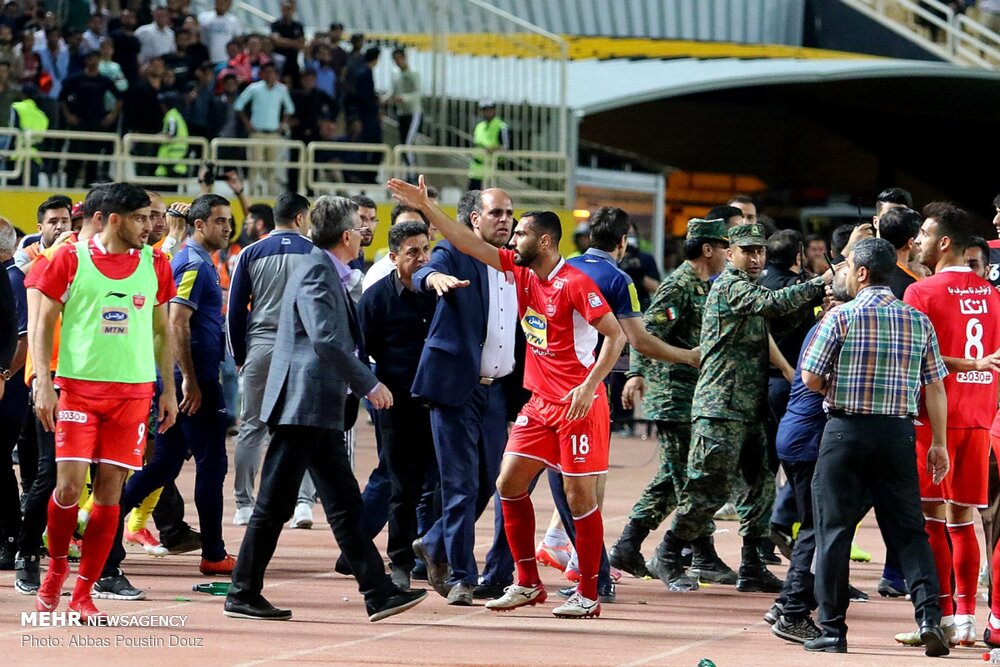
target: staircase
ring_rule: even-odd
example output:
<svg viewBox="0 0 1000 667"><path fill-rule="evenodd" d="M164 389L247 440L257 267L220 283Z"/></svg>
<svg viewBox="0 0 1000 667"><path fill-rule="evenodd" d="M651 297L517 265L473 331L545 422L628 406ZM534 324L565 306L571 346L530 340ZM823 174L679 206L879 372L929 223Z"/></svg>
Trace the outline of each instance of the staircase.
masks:
<svg viewBox="0 0 1000 667"><path fill-rule="evenodd" d="M1000 36L976 20L975 9L970 8L966 14L957 13L937 0L839 0L845 4L942 59L962 66L995 70L1000 64Z"/></svg>

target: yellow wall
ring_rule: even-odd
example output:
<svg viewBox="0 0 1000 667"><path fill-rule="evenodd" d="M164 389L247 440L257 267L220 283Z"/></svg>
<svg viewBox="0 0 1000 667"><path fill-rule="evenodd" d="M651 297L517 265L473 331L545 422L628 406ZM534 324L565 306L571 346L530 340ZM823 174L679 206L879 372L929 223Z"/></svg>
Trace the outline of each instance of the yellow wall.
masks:
<svg viewBox="0 0 1000 667"><path fill-rule="evenodd" d="M14 225L27 233L34 233L37 227L36 212L39 204L53 194L67 194L74 202L83 201L86 191L53 192L37 191L6 191L0 199L0 214L10 220ZM369 260L374 259L375 252L388 246L387 237L393 204L388 203L378 205L379 222L372 245L365 252ZM576 223L571 210L555 210L563 224L563 235L560 249L564 255L573 251L572 234ZM168 204L174 201L192 202L193 196L164 193L163 197ZM237 226L242 223L242 213L237 205L233 213ZM456 212L454 207L443 207L448 214L454 216ZM251 199L251 203L269 203L269 200L257 200ZM514 217L519 217L526 209L517 209ZM238 235L238 229L233 235Z"/></svg>

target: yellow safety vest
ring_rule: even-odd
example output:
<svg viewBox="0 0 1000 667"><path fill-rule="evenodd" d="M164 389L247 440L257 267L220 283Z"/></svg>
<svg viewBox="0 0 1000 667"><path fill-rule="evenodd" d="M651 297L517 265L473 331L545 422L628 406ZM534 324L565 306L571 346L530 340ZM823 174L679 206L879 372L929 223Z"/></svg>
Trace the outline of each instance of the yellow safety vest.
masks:
<svg viewBox="0 0 1000 667"><path fill-rule="evenodd" d="M45 113L44 113L31 98L15 102L11 106L17 113L19 125L19 129L26 131L46 131L49 126L49 120ZM41 137L35 137L28 148L29 154L36 163L40 164L42 159L35 157L38 152L38 146L45 140Z"/></svg>
<svg viewBox="0 0 1000 667"><path fill-rule="evenodd" d="M501 147L500 135L507 127L506 123L496 116L488 122L484 120L479 122L474 129L473 144L477 149L485 149L475 151L468 170L468 178L482 180L485 174L487 155L486 149Z"/></svg>
<svg viewBox="0 0 1000 667"><path fill-rule="evenodd" d="M169 132L171 122L176 123L176 133L172 140L160 145L157 153L157 157L161 164L156 168L155 175L159 177L168 176L168 163L173 175L184 176L188 174L188 165L180 161L187 157L189 146L187 139L189 135L188 128L182 114L175 108L171 108L164 117L164 133Z"/></svg>

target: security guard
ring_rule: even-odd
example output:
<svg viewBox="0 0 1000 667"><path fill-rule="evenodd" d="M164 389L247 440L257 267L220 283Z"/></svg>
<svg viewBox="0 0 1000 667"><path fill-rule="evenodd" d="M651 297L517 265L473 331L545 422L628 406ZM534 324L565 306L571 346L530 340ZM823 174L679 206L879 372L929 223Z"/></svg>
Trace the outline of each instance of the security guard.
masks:
<svg viewBox="0 0 1000 667"><path fill-rule="evenodd" d="M613 566L639 577L651 576L640 552L641 543L678 505L678 495L686 477L687 459L691 433L691 403L699 371L691 365L660 362L642 356L633 348L630 354L629 379L622 393L627 407L644 394L643 406L645 417L656 421L660 450L660 467L633 507L629 522L608 556ZM707 220L695 218L688 221L685 248L686 260L659 285L644 316L644 324L648 331L665 342L684 349L696 349L700 342L703 311L710 287L709 278L722 272L727 258L725 250L729 245L725 219ZM667 572L660 559L654 559L653 570L671 580L677 573Z"/></svg>
<svg viewBox="0 0 1000 667"><path fill-rule="evenodd" d="M799 308L823 293L825 283L832 281L832 271L804 283L773 291L754 284L764 268L767 247L762 224L737 225L729 230L728 266L713 284L706 301L701 330L701 372L693 395L691 436L687 475L672 526L658 552L668 563L677 563L683 543L690 542L693 550L691 573L710 581L735 584L740 592L780 592L781 581L768 571L757 548L770 536L769 520L774 498L774 479L766 464L766 440L763 423L769 354L766 318L779 317ZM738 578L716 554L712 538L714 514L735 491L740 501L741 533L744 539ZM694 590L690 581L678 580L674 588Z"/></svg>
<svg viewBox="0 0 1000 667"><path fill-rule="evenodd" d="M509 133L507 124L497 116L496 103L491 100L481 100L478 107L484 118L474 128L473 139L474 153L468 170L469 182L468 190L481 190L486 172L486 165L490 154L497 150L508 150L510 146Z"/></svg>
<svg viewBox="0 0 1000 667"><path fill-rule="evenodd" d="M160 177L172 176L181 177L188 175L189 167L184 161L187 156L189 148L188 138L189 134L188 127L183 115L178 107L181 103L181 98L179 94L172 91L159 94L159 99L164 111L164 117L162 133L170 140L160 145L157 151L157 160L159 164L155 171L155 176Z"/></svg>

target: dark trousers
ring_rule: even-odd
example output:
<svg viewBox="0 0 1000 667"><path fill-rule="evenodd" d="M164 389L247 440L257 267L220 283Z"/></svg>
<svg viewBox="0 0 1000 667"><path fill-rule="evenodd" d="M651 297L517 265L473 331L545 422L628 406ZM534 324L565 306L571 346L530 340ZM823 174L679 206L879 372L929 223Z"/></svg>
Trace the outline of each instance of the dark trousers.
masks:
<svg viewBox="0 0 1000 667"><path fill-rule="evenodd" d="M494 494L507 434L505 397L500 382L489 386L477 385L466 403L458 407L436 405L431 408L431 421L441 481L442 516L428 531L423 540L431 556L437 563L446 561L451 565L453 583L464 582L476 586L478 571L474 554L475 524Z"/></svg>
<svg viewBox="0 0 1000 667"><path fill-rule="evenodd" d="M568 503L561 474L552 470L548 470L548 479L555 506L559 514L568 537L575 547L576 543L575 525L573 515ZM598 576L598 587L605 587L611 583L609 562L606 548L602 544L601 559Z"/></svg>
<svg viewBox="0 0 1000 667"><path fill-rule="evenodd" d="M156 435L153 456L145 466L129 478L121 498L121 511L122 517L143 501L152 491L176 480L185 461L193 455L196 464L195 485L195 504L198 511L201 533L203 558L217 562L227 555L222 535L223 485L229 462L225 447L227 419L221 385L218 380L198 381L202 394L202 404L194 415L179 413L175 425L164 433ZM104 577L113 574L126 555L121 544L123 522L104 568ZM181 392L181 381L175 380L179 397Z"/></svg>
<svg viewBox="0 0 1000 667"><path fill-rule="evenodd" d="M981 510L983 524L985 544L985 554L992 555L1000 538L1000 472L995 455L991 447L989 462L988 498L989 504L986 509ZM987 589L990 593L989 603L992 604L992 567L986 569L987 575Z"/></svg>
<svg viewBox="0 0 1000 667"><path fill-rule="evenodd" d="M782 460L781 464L789 478L786 486L794 499L797 511L797 519L800 525L781 595L784 605L784 614L794 618L805 618L817 607L814 589L814 576L811 569L816 547L812 493L812 485L816 461L792 461Z"/></svg>
<svg viewBox="0 0 1000 667"><path fill-rule="evenodd" d="M22 519L19 486L13 467L12 453L24 423L27 404L21 409L5 405L7 409L0 413L0 464L0 538L4 543L16 541L21 531Z"/></svg>
<svg viewBox="0 0 1000 667"><path fill-rule="evenodd" d="M826 637L847 637L846 613L849 603L849 561L852 539L867 496L872 498L879 526L886 545L898 554L914 607L917 624L940 622L939 589L935 565L924 526L917 475L914 432L911 420L876 416L832 417L827 423L821 443L812 486L816 542L815 591L819 609L819 622Z"/></svg>
<svg viewBox="0 0 1000 667"><path fill-rule="evenodd" d="M16 444L18 455L18 465L22 494L26 495L32 486L38 472L39 460L39 454L34 413L29 400L29 405L22 422Z"/></svg>
<svg viewBox="0 0 1000 667"><path fill-rule="evenodd" d="M174 480L164 484L160 497L152 513L153 520L159 533L159 538L162 544L169 549L180 542L192 529L184 519L185 513L184 501L178 490Z"/></svg>
<svg viewBox="0 0 1000 667"><path fill-rule="evenodd" d="M387 555L394 566L405 571L411 571L415 562L412 544L419 534L417 516L417 510L422 498L430 467L436 462L429 409L423 399L400 396L389 409L379 410L377 414L382 440L381 458L385 461L391 491L388 506L388 534Z"/></svg>
<svg viewBox="0 0 1000 667"><path fill-rule="evenodd" d="M350 466L342 431L296 426L278 426L273 431L261 470L260 491L241 546L228 595L251 603L261 593L265 571L273 555L283 526L292 517L304 471L308 469L317 490L338 545L348 561L367 602L378 602L393 591L380 554L364 530L361 494Z"/></svg>
<svg viewBox="0 0 1000 667"><path fill-rule="evenodd" d="M797 505L800 504L796 497L795 491L787 483L775 491L776 495L774 507L771 516L771 523L786 528L790 531L794 522L797 520L798 512Z"/></svg>
<svg viewBox="0 0 1000 667"><path fill-rule="evenodd" d="M18 551L25 556L36 555L40 552L42 536L47 523L48 502L54 490L56 483L55 442L54 433L46 431L34 417L33 413L29 413L30 427L34 432L38 455L37 473L25 499L23 519L18 540ZM28 428L28 420L24 428Z"/></svg>

